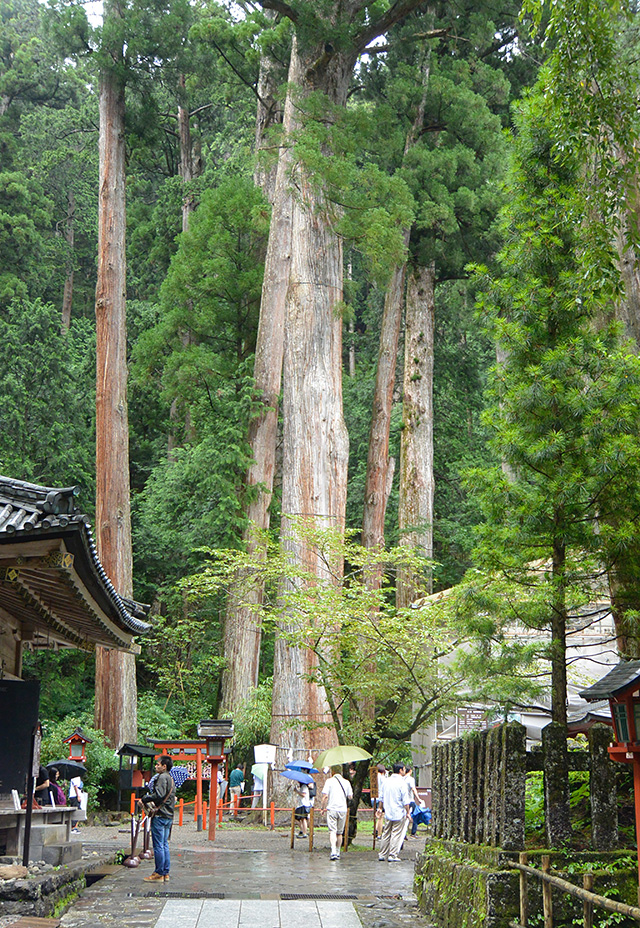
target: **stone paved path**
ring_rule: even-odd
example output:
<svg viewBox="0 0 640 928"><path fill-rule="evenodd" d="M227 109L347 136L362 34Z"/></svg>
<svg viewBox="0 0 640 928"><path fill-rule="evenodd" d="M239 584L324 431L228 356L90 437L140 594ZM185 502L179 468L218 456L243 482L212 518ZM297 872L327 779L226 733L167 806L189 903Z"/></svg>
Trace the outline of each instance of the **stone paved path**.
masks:
<svg viewBox="0 0 640 928"><path fill-rule="evenodd" d="M171 842L172 852L171 879L168 884L146 883L142 878L153 871L153 861L143 861L137 869L120 868L88 888L62 918L62 928L221 928L386 928L430 928L419 914L412 888L415 853L423 848L423 841L408 841L399 863L378 862L377 852L364 844L342 855L341 861L330 861L326 830L317 832L315 849L310 853L302 840L290 849L288 830L234 828L220 829L213 844L191 826L175 827ZM119 829L85 829L81 832L84 845L103 852L127 846L127 835Z"/></svg>
<svg viewBox="0 0 640 928"><path fill-rule="evenodd" d="M220 928L223 924L227 928L302 928L361 928L361 922L351 902L322 901L226 900L171 900L166 903L155 928Z"/></svg>

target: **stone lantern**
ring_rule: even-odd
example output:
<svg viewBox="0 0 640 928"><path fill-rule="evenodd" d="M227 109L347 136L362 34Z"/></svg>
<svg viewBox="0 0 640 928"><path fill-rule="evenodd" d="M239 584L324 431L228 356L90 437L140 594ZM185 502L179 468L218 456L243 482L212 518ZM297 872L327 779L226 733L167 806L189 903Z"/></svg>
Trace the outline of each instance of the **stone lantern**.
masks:
<svg viewBox="0 0 640 928"><path fill-rule="evenodd" d="M211 766L210 797L217 797L218 789L218 771L219 765L224 759L225 741L233 737L234 733L234 726L232 720L203 720L198 724L197 737L206 739L206 756ZM214 799L211 803L209 815L209 840L215 840L217 805Z"/></svg>

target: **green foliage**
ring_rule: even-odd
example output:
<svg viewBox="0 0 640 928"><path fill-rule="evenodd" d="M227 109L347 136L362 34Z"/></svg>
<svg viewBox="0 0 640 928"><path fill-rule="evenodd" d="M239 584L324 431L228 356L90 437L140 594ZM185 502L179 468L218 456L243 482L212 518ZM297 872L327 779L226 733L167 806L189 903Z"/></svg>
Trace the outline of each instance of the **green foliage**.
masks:
<svg viewBox="0 0 640 928"><path fill-rule="evenodd" d="M179 594L165 592L163 600L163 614L154 616L153 629L142 642L141 671L154 695L153 702L143 704L143 725L157 724L177 728L182 737L194 737L199 719L212 717L217 703L217 692L223 661L218 655L220 631L216 611L210 604L189 603ZM157 709L162 700L162 715Z"/></svg>
<svg viewBox="0 0 640 928"><path fill-rule="evenodd" d="M182 734L182 729L176 720L153 692L145 692L139 697L137 705L138 739L140 743L145 744L155 739L179 740Z"/></svg>
<svg viewBox="0 0 640 928"><path fill-rule="evenodd" d="M544 840L545 830L543 773L538 771L527 774L526 778L525 795L525 832L527 842L534 841L538 845Z"/></svg>
<svg viewBox="0 0 640 928"><path fill-rule="evenodd" d="M89 713L93 707L95 675L95 657L93 653L68 649L64 649L57 651L51 650L25 651L23 658L23 679L40 681L40 712L43 717L53 723L59 722L66 716L76 713Z"/></svg>
<svg viewBox="0 0 640 928"><path fill-rule="evenodd" d="M90 797L90 803L99 802L104 793L112 790L114 773L118 766L119 760L111 747L105 743L105 738L102 732L93 728L93 718L91 712L71 714L56 722L43 721L43 735L41 747L41 762L46 764L53 760L68 757L68 745L63 744L63 739L69 736L79 727L92 743L86 745L86 764L87 774L83 781Z"/></svg>
<svg viewBox="0 0 640 928"><path fill-rule="evenodd" d="M403 263L405 255L403 231L413 221L413 202L405 182L400 176L391 176L371 161L363 161L362 152L372 147L379 130L375 112L365 107L349 109L331 104L325 94L315 93L297 101L297 107L302 115L303 127L295 136L296 155L304 165L322 200L323 206L333 217L337 230L351 246L363 254L374 282L384 283L395 265Z"/></svg>
<svg viewBox="0 0 640 928"><path fill-rule="evenodd" d="M498 258L500 271L484 278L491 291L479 301L480 311L489 324L504 359L494 370L486 423L492 432L492 447L508 468L486 466L469 471L468 482L481 505L486 522L479 526L475 561L484 573L472 579L486 613L482 621L495 635L515 621L524 631L552 626L555 639L546 656L554 663L554 679L561 689L565 628L598 593L611 565L619 521L602 517L623 498L630 507L619 519L627 536L636 517L635 497L627 492L640 476L639 418L640 363L614 326L605 322L611 289L607 277L596 279L584 267L594 254L584 246L584 222L574 222L585 202L583 176L577 161L568 154L562 161L555 155L542 97L531 97L520 118L511 182L511 202L504 215L505 246ZM563 713L564 695L554 689L554 706Z"/></svg>
<svg viewBox="0 0 640 928"><path fill-rule="evenodd" d="M44 241L43 236L51 221L52 203L45 195L41 186L21 172L1 171L0 179L0 309L8 306L13 299L26 299L34 289L38 274L42 272L41 260L44 252Z"/></svg>
<svg viewBox="0 0 640 928"><path fill-rule="evenodd" d="M84 503L91 512L94 478L93 420L93 337L87 326L77 323L67 335L60 332L60 313L53 307L40 302L14 301L0 317L0 394L3 398L0 420L0 472L47 485L68 485L75 482L85 489Z"/></svg>
<svg viewBox="0 0 640 928"><path fill-rule="evenodd" d="M263 681L252 691L248 697L234 712L234 738L233 747L234 763L247 763L249 767L253 760L253 745L267 743L270 737L271 723L271 710L273 682L272 677Z"/></svg>
<svg viewBox="0 0 640 928"><path fill-rule="evenodd" d="M339 740L343 743L360 743L377 752L390 750L453 703L463 678L437 659L452 648L447 629L437 609L395 609L394 583L397 571L410 569L419 577L425 561L409 549L400 547L384 552L367 550L331 530L319 528L301 520L292 522L290 539L281 545L262 538L264 549L255 556L231 550L213 550L203 570L181 584L197 600L231 591L239 603L259 576L268 591L262 609L263 626L272 627L292 647L308 649L314 654L317 666L310 668L305 678L324 687ZM293 539L310 550L310 560L317 560L327 579L318 583L318 573L293 562L288 551ZM383 587L373 590L369 578L381 568L383 572ZM343 562L347 565L343 576L338 576L338 565Z"/></svg>

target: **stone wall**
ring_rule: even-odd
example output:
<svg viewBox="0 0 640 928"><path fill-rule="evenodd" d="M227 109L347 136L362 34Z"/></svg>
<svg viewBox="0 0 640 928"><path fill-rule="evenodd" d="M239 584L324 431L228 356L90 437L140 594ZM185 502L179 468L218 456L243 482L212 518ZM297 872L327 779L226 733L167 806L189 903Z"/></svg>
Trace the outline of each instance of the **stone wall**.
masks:
<svg viewBox="0 0 640 928"><path fill-rule="evenodd" d="M500 847L506 850L519 850L524 848L524 809L526 766L526 730L519 722L510 722L485 732L473 733L466 737L435 745L433 756L433 785L432 796L435 833L437 837Z"/></svg>
<svg viewBox="0 0 640 928"><path fill-rule="evenodd" d="M433 751L433 777L432 800L435 836L447 840L453 839L473 844L483 844L511 851L524 850L525 832L525 797L526 775L528 771L541 770L545 772L545 792L551 797L567 788L565 760L571 770L589 770L590 776L592 847L598 851L608 851L618 847L617 825L616 765L608 757L607 748L613 738L610 726L596 725L589 731L589 751L566 751L566 735L550 724L542 749L527 753L525 728L517 722L510 722L484 732L472 733L456 740L435 744ZM547 830L549 847L568 844L569 823L562 819L564 805L547 800ZM558 769L557 754L562 754L562 770Z"/></svg>
<svg viewBox="0 0 640 928"><path fill-rule="evenodd" d="M416 862L415 890L420 908L438 928L509 928L510 922L519 920L519 873L508 866L510 860L517 860L517 854L493 848L431 838L427 840L424 854ZM594 871L594 892L620 899L630 904L637 904L637 869L634 853L611 852L607 853L573 853L571 857L572 869L581 863ZM554 928L567 928L582 923L582 902L554 888L553 893ZM530 877L528 883L528 901L531 924L541 924L542 910L541 883ZM575 884L581 884L581 877L563 869L568 863L566 852L549 852L553 871ZM541 865L540 855L534 852L530 855L529 864L539 869ZM629 867L610 874L604 870L612 867ZM604 868L598 872L598 863Z"/></svg>

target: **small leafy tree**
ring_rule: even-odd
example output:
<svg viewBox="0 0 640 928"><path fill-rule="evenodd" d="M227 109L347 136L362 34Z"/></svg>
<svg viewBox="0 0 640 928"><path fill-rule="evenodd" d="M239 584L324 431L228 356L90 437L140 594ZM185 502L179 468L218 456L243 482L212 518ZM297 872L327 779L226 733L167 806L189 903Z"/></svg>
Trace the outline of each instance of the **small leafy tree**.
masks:
<svg viewBox="0 0 640 928"><path fill-rule="evenodd" d="M511 201L504 215L503 233L506 242L493 275L483 271L487 290L479 305L497 341L503 361L495 367L490 396L492 403L486 418L497 463L471 471L467 477L486 518L479 530L475 559L481 573L471 578L476 590L477 626L487 640L517 626L523 631L546 629L551 637L543 652L551 667L552 720L566 730L566 638L577 621L589 622L586 606L606 593L607 579L618 552L639 542L637 492L640 476L640 363L614 323L606 323L606 309L615 291L615 264L610 247L584 220L588 181L581 161L555 146L543 96L531 95L520 115L510 182ZM568 795L564 792L566 833L547 836L554 843L568 839ZM607 518L614 508L619 512L617 520Z"/></svg>
<svg viewBox="0 0 640 928"><path fill-rule="evenodd" d="M231 591L240 601L249 594L253 583L264 582L267 593L262 610L263 622L285 637L289 645L310 651L318 658L305 678L324 690L339 743L362 743L372 754L410 738L412 733L454 702L461 680L440 658L456 646L439 620L437 609L396 609L393 588L398 570L425 564L410 549L399 547L385 552L369 551L333 529L322 529L300 520L294 525L295 536L304 538L325 568L326 580L321 582L303 565L293 563L286 550L265 536L259 555L250 556L240 551L212 550L204 569L184 582L183 587L199 599ZM383 563L386 575L381 589L370 589L366 577ZM344 578L338 579L336 565L345 561ZM365 704L375 704L374 716L362 711ZM297 719L290 723L291 728L311 723Z"/></svg>

